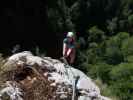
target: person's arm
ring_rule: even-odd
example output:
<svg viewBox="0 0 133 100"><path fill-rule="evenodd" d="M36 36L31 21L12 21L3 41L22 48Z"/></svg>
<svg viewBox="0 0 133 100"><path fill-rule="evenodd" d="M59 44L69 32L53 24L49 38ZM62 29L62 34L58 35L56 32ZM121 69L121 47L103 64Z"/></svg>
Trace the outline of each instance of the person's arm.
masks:
<svg viewBox="0 0 133 100"><path fill-rule="evenodd" d="M71 54L72 50L72 48L69 48L67 52L67 57Z"/></svg>
<svg viewBox="0 0 133 100"><path fill-rule="evenodd" d="M67 55L65 54L66 52L66 43L63 43L63 56Z"/></svg>
<svg viewBox="0 0 133 100"><path fill-rule="evenodd" d="M75 42L72 44L71 45L68 50L66 56L67 54L67 58L71 53L72 51L75 47Z"/></svg>

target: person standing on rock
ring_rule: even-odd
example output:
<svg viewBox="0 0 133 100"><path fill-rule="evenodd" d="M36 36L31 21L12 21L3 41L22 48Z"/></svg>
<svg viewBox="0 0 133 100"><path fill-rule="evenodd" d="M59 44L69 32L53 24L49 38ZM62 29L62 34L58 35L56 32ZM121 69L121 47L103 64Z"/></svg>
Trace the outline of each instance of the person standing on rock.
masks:
<svg viewBox="0 0 133 100"><path fill-rule="evenodd" d="M76 53L75 46L75 42L76 44L75 40L75 36L73 32L68 32L66 37L63 41L63 57L65 57L70 65L72 65L74 63L75 59L75 51Z"/></svg>

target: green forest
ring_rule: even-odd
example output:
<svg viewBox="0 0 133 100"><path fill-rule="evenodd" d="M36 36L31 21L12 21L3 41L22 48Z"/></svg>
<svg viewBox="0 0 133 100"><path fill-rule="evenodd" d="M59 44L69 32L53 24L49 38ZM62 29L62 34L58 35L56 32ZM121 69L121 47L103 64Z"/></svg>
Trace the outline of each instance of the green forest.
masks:
<svg viewBox="0 0 133 100"><path fill-rule="evenodd" d="M133 100L133 43L133 6L133 0L53 0L48 0L47 3L48 3L46 7L48 20L48 31L52 33L56 33L57 37L62 37L66 32L71 31L75 32L77 41L80 46L77 50L77 55L76 61L74 66L83 71L95 81L101 88L102 94L106 96L110 97L114 100Z"/></svg>

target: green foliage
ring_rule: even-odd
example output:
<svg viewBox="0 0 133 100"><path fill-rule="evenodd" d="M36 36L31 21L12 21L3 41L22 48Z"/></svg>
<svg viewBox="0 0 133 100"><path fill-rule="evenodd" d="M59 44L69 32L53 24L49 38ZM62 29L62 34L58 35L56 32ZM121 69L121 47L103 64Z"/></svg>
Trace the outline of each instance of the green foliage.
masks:
<svg viewBox="0 0 133 100"><path fill-rule="evenodd" d="M110 87L110 90L106 90L109 91L107 94L112 96L111 93L118 97L121 100L132 100L133 98L131 93L132 89L132 85L131 84L132 82L129 83L129 81L133 80L132 72L133 54L133 35L132 37L133 29L133 0L69 0L55 0L57 1L47 0L48 4L46 8L48 23L48 31L52 33L56 33L57 38L58 37L63 37L62 33L66 32L71 31L79 32L80 34L77 35L77 37L81 37L78 42L80 46L77 51L75 66L89 75L93 78L97 79L98 77L101 81L101 84L106 84L106 88ZM105 94L106 91L102 93Z"/></svg>
<svg viewBox="0 0 133 100"><path fill-rule="evenodd" d="M132 85L133 79L133 63L123 63L121 64L120 64L111 70L113 71L110 72L111 82L111 87L113 92L122 100L132 100L133 98L132 94L133 96L132 90L133 92L133 83Z"/></svg>
<svg viewBox="0 0 133 100"><path fill-rule="evenodd" d="M120 99L121 100L132 100L132 93L133 87L132 83L133 79L133 63L132 65L133 59L132 48L133 38L132 36L130 37L129 33L125 32L119 32L114 36L112 36L105 39L107 40L102 40L102 41L97 43L93 37L94 41L95 42L90 42L86 41L89 43L87 48L83 51L81 51L79 58L83 60L80 62L81 67L85 70L86 73L94 79L98 79L97 78L101 80L103 85L106 84L106 88L102 87L102 93L108 96L109 95L115 99L116 97L116 100ZM107 91L108 91L108 93L104 92ZM90 32L91 34L91 31ZM82 58L85 58L83 59Z"/></svg>
<svg viewBox="0 0 133 100"><path fill-rule="evenodd" d="M128 22L130 26L133 26L133 14L129 16L128 17Z"/></svg>
<svg viewBox="0 0 133 100"><path fill-rule="evenodd" d="M113 37L110 38L110 39L106 41L105 51L104 58L108 64L118 64L122 62L123 60L123 56L120 48L121 44L120 38L117 36Z"/></svg>
<svg viewBox="0 0 133 100"><path fill-rule="evenodd" d="M48 28L49 32L56 32L54 33L59 32L70 31L74 31L74 25L72 21L71 22L71 17L70 12L71 10L67 5L65 0L57 0L57 1L53 3L52 1L48 1L47 13L49 24L48 23Z"/></svg>
<svg viewBox="0 0 133 100"><path fill-rule="evenodd" d="M101 94L110 98L113 100L121 100L113 94L111 90L112 89L109 89L108 85L102 82L101 79L97 78L95 81L95 82L100 88L100 90Z"/></svg>
<svg viewBox="0 0 133 100"><path fill-rule="evenodd" d="M124 41L124 40L129 38L129 33L125 32L120 32L115 36L120 37L118 38L122 41Z"/></svg>
<svg viewBox="0 0 133 100"><path fill-rule="evenodd" d="M122 47L122 49L121 47L124 57L125 55L125 59L127 62L127 58L129 61L129 57L127 56L132 56L133 54L133 44L132 46L133 41L133 37L128 38L126 41L123 42Z"/></svg>
<svg viewBox="0 0 133 100"><path fill-rule="evenodd" d="M99 63L95 65L93 65L91 66L88 72L88 74L89 74L94 77L96 78L100 78L104 83L108 83L109 78L110 80L109 72L111 71L112 67L112 66L105 63Z"/></svg>
<svg viewBox="0 0 133 100"><path fill-rule="evenodd" d="M87 72L86 67L88 67L88 63L84 63L87 62L87 57L85 53L84 54L82 50L82 53L79 49L77 52L77 54L76 61L74 66L77 66L75 67L85 72ZM81 60L81 58L82 58L82 59Z"/></svg>
<svg viewBox="0 0 133 100"><path fill-rule="evenodd" d="M109 73L112 75L110 75L112 79L112 80L119 81L123 81L123 79L125 79L131 81L131 77L129 77L133 75L133 64L131 63L122 63L117 66L118 67L113 68L111 72ZM128 76L128 77L127 78L127 76Z"/></svg>
<svg viewBox="0 0 133 100"><path fill-rule="evenodd" d="M114 34L114 33L117 28L117 24L118 18L117 17L113 18L112 18L111 22L109 19L107 22L108 24L107 29L108 29L110 33Z"/></svg>
<svg viewBox="0 0 133 100"><path fill-rule="evenodd" d="M98 61L98 57L96 53L97 53L97 50L96 52L97 48L93 48L88 50L87 49L86 55L87 53L87 59L88 63L93 64L94 64Z"/></svg>
<svg viewBox="0 0 133 100"><path fill-rule="evenodd" d="M133 55L129 56L128 55L126 59L128 61L126 62L133 63Z"/></svg>
<svg viewBox="0 0 133 100"><path fill-rule="evenodd" d="M98 28L96 27L98 26L95 26L91 27L88 31L89 36L88 37L88 42L100 42L105 39L104 32L105 31L103 31Z"/></svg>

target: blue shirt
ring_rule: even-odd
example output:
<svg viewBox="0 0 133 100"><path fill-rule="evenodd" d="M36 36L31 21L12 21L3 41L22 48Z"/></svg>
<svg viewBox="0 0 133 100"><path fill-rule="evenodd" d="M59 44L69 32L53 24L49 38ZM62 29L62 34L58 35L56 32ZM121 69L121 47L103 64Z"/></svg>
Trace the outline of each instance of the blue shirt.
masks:
<svg viewBox="0 0 133 100"><path fill-rule="evenodd" d="M68 38L65 38L63 41L63 43L66 43L67 47L70 48L75 48L74 42L73 41L71 42L68 41Z"/></svg>

